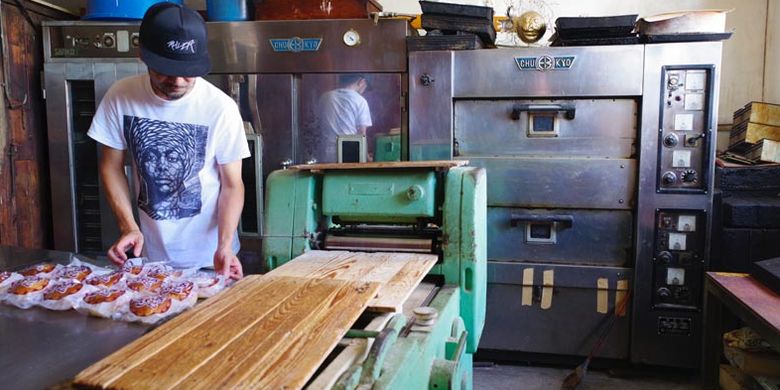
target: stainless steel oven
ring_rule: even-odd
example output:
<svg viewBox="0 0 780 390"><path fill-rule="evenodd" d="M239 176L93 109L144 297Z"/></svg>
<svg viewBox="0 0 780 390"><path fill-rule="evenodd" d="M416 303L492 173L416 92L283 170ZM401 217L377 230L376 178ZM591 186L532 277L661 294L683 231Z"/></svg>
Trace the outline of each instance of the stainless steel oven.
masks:
<svg viewBox="0 0 780 390"><path fill-rule="evenodd" d="M697 367L700 352L702 295L701 280L707 266L716 114L721 43L689 43L681 44L413 52L409 59L409 154L412 159L465 159L488 170L488 284L486 325L480 349L562 355L587 355L622 301L626 302L598 356L657 365Z"/></svg>
<svg viewBox="0 0 780 390"><path fill-rule="evenodd" d="M119 235L114 217L105 198L98 172L99 149L95 141L86 136L97 106L109 87L119 79L146 72L146 66L138 59L138 23L114 22L43 22L44 48L44 81L47 115L54 235L54 249L102 256ZM260 240L261 233L262 193L262 139L255 132L250 113L244 113L247 137L253 156L244 160L242 173L246 188L245 207L241 217L240 228L242 244ZM208 79L239 100L241 80L221 75L208 75ZM133 188L134 183L128 159L125 169Z"/></svg>

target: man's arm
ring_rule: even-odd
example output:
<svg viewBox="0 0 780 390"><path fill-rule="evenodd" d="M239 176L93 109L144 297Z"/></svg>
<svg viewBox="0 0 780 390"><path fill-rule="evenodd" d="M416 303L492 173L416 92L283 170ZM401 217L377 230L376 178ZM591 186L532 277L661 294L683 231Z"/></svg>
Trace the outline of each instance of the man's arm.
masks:
<svg viewBox="0 0 780 390"><path fill-rule="evenodd" d="M117 264L122 265L127 258L125 252L132 248L135 256L140 256L143 248L143 237L138 226L133 217L129 187L124 170L125 151L101 145L102 156L100 162L100 174L108 201L116 218L121 234L120 238L112 245L107 254L110 260Z"/></svg>
<svg viewBox="0 0 780 390"><path fill-rule="evenodd" d="M225 164L219 164L220 186L221 186L218 200L218 246L214 256L214 267L217 272L235 279L240 279L243 275L241 264L232 249L233 241L243 207L244 199L244 187L241 176L241 159Z"/></svg>

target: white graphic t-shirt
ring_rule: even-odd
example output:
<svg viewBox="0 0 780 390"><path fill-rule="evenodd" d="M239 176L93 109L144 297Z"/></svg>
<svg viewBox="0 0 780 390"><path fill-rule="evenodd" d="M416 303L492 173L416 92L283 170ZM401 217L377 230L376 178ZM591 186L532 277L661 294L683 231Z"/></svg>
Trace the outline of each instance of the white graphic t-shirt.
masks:
<svg viewBox="0 0 780 390"><path fill-rule="evenodd" d="M99 106L87 135L110 148L128 151L132 159L136 184L140 224L145 239L144 250L146 256L153 261L166 261L174 267L203 267L212 265L218 237L217 204L220 187L218 166L248 157L250 153L244 132L243 122L235 102L220 90L202 78L198 78L190 92L178 100L168 101L156 96L151 87L148 74L122 79L110 87ZM233 242L234 252L240 250L237 232Z"/></svg>

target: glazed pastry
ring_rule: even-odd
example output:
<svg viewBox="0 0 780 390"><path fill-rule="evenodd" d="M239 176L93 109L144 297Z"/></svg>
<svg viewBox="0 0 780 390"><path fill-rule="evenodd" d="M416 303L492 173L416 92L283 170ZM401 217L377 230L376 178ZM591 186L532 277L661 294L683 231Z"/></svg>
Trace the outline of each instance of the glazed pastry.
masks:
<svg viewBox="0 0 780 390"><path fill-rule="evenodd" d="M131 300L129 304L130 311L134 314L138 316L144 317L156 314L161 314L166 312L170 309L172 301L170 297L165 295L153 295L149 296L139 297Z"/></svg>
<svg viewBox="0 0 780 390"><path fill-rule="evenodd" d="M83 299L85 303L92 304L98 304L108 302L113 302L121 296L125 294L125 290L117 289L102 289L97 291L86 294Z"/></svg>
<svg viewBox="0 0 780 390"><path fill-rule="evenodd" d="M182 282L173 282L165 284L162 288L161 293L162 294L178 300L179 301L183 301L189 296L193 289L194 285L191 281L184 281Z"/></svg>
<svg viewBox="0 0 780 390"><path fill-rule="evenodd" d="M210 288L214 286L218 283L220 279L216 277L212 277L214 278L198 278L196 282L199 289L201 289Z"/></svg>
<svg viewBox="0 0 780 390"><path fill-rule="evenodd" d="M44 274L49 273L54 270L56 265L52 263L42 263L35 265L26 268L19 272L25 276L32 276L43 273Z"/></svg>
<svg viewBox="0 0 780 390"><path fill-rule="evenodd" d="M38 291L43 290L49 283L49 279L34 276L30 276L23 279L13 283L10 287L8 291L9 293L19 295L24 295Z"/></svg>
<svg viewBox="0 0 780 390"><path fill-rule="evenodd" d="M63 279L75 279L79 281L83 281L88 275L92 273L92 268L85 266L67 266L57 271L57 277Z"/></svg>
<svg viewBox="0 0 780 390"><path fill-rule="evenodd" d="M149 277L139 277L127 282L127 286L134 291L139 292L158 292L162 284L162 281L158 279Z"/></svg>
<svg viewBox="0 0 780 390"><path fill-rule="evenodd" d="M86 279L86 283L95 286L99 286L110 287L114 285L121 280L124 272L118 271L107 274L99 275L93 275Z"/></svg>
<svg viewBox="0 0 780 390"><path fill-rule="evenodd" d="M2 283L9 278L12 274L11 272L3 271L4 272L0 272L0 283Z"/></svg>
<svg viewBox="0 0 780 390"><path fill-rule="evenodd" d="M136 264L128 262L125 262L122 268L122 272L129 273L133 275L138 275L142 272L143 268L143 264Z"/></svg>
<svg viewBox="0 0 780 390"><path fill-rule="evenodd" d="M43 296L45 300L60 300L65 297L73 294L79 291L83 288L83 284L81 282L73 280L67 280L56 283L44 292Z"/></svg>
<svg viewBox="0 0 780 390"><path fill-rule="evenodd" d="M177 277L181 275L180 271L171 270L161 266L155 266L150 269L146 272L146 276L154 278L161 280L164 280L172 276Z"/></svg>

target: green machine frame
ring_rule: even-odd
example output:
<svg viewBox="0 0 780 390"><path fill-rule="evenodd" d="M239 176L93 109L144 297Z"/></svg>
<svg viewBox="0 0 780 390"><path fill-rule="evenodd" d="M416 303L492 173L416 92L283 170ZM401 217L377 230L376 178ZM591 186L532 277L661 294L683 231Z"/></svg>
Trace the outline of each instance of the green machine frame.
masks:
<svg viewBox="0 0 780 390"><path fill-rule="evenodd" d="M442 283L429 305L438 311L436 324L422 331L416 331L402 314L397 314L376 339L368 359L345 372L335 388L352 388L370 383L375 388L403 389L420 388L471 388L472 357L477 348L485 319L486 288L486 177L484 169L471 167L406 166L402 163L394 166L359 169L292 169L275 171L267 178L263 244L263 258L268 269L276 268L308 250L320 249L329 231L344 224L366 224L403 227L414 231L415 226L434 226L438 231L432 249L441 258L428 274Z"/></svg>

